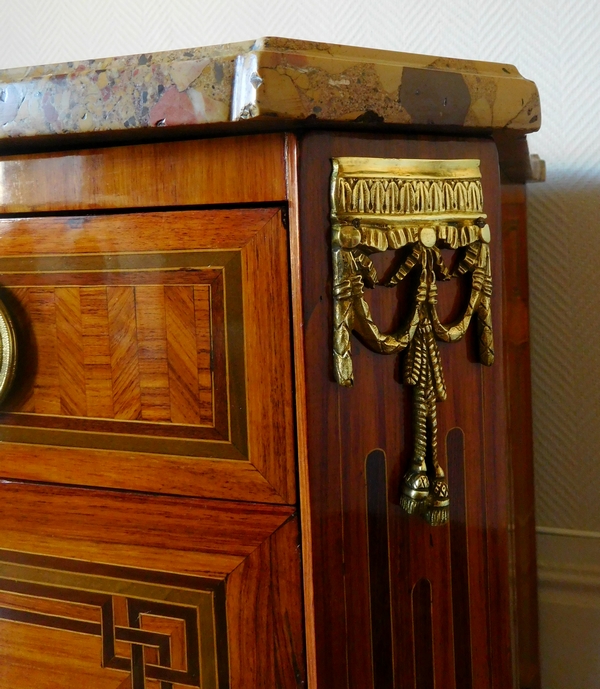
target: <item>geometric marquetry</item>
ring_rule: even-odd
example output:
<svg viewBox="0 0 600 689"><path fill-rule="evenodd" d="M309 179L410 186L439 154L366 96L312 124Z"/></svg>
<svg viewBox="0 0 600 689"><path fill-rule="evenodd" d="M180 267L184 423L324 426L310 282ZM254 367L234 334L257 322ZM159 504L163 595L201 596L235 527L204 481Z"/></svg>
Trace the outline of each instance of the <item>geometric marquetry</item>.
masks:
<svg viewBox="0 0 600 689"><path fill-rule="evenodd" d="M27 401L18 408L23 412L96 418L213 425L213 373L211 369L211 283L191 285L61 286L45 286L19 287L12 292L22 308L28 307L34 345L40 355Z"/></svg>
<svg viewBox="0 0 600 689"><path fill-rule="evenodd" d="M226 350L226 322L223 291L226 284L232 300L239 291L239 256L237 252L176 255L136 255L133 270L127 270L132 257L121 257L119 273L97 268L107 262L105 255L81 260L62 257L44 262L44 270L32 274L4 271L3 285L15 311L27 314L20 326L26 335L23 356L34 365L3 421L4 425L42 429L28 432L29 442L54 442L48 428L84 432L94 447L102 447L102 437L90 438L93 431L222 441L231 439L227 410L230 396L236 407L244 406L241 384L227 390L226 358L213 355L215 349ZM229 334L229 357L241 357L242 324L235 321ZM0 261L0 270L19 267L13 262ZM68 434L61 434L55 442L68 445ZM164 444L158 442L147 451L160 452ZM244 436L232 439L239 448L245 444ZM180 452L194 454L188 443ZM7 430L3 438L16 437ZM95 270L90 286L89 270ZM133 449L137 445L135 439L128 444ZM78 446L86 446L77 435ZM114 447L113 439L104 444ZM74 271L63 270L72 264Z"/></svg>
<svg viewBox="0 0 600 689"><path fill-rule="evenodd" d="M95 566L65 559L0 550L0 604L1 636L20 633L14 625L25 625L43 630L56 630L97 638L99 642L99 667L118 670L115 687L122 686L121 682L132 689L146 689L156 679L161 689L173 689L173 684L202 689L218 689L228 685L224 584L219 580L173 575L166 577L152 572L121 567ZM62 637L69 644L69 634Z"/></svg>
<svg viewBox="0 0 600 689"><path fill-rule="evenodd" d="M288 238L278 208L160 211L64 217L0 218L0 290L16 326L19 355L15 381L0 413L0 468L4 476L29 480L166 492L218 498L290 503L296 500L288 276Z"/></svg>
<svg viewBox="0 0 600 689"><path fill-rule="evenodd" d="M231 437L227 408L244 409L243 380L227 388L227 357L214 357L214 349L227 349L230 360L242 356L243 327L237 315L229 325L229 339L222 292L226 287L232 300L239 298L239 252L192 252L185 254L120 256L119 272L101 269L111 261L104 255L82 258L61 257L40 262L40 270L33 274L20 273L18 261L0 259L4 287L16 311L27 314L21 323L26 359L36 364L23 380L19 396L4 417L4 439L22 438L26 427L28 442L67 445L98 447L115 447L114 439L105 433L151 436L159 440L148 441L132 439L116 445L153 452L165 452L165 438L180 438L179 447L168 448L174 454L197 454L208 451L201 443L194 446L183 439L232 442L233 449L220 455L239 460L246 442L243 417L234 426L239 436ZM68 431L57 436L53 429ZM239 364L243 372L243 357Z"/></svg>
<svg viewBox="0 0 600 689"><path fill-rule="evenodd" d="M303 686L304 666L299 531L293 508L288 506L162 496L122 491L96 490L0 482L0 686L15 689L186 689L264 689L272 687L287 689Z"/></svg>

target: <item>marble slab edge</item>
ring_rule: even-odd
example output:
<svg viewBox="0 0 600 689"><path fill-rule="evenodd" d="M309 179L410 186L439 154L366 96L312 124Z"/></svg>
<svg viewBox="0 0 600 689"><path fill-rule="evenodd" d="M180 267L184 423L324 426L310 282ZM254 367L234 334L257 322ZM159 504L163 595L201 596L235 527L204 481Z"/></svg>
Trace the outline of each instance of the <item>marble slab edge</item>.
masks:
<svg viewBox="0 0 600 689"><path fill-rule="evenodd" d="M461 129L495 132L504 129L521 136L539 129L541 117L538 92L534 83L523 78L512 65L443 58L275 38L264 38L241 43L0 71L0 149L2 140L56 135L144 130L159 127L183 127L247 121L281 121L320 125L389 125L438 131Z"/></svg>

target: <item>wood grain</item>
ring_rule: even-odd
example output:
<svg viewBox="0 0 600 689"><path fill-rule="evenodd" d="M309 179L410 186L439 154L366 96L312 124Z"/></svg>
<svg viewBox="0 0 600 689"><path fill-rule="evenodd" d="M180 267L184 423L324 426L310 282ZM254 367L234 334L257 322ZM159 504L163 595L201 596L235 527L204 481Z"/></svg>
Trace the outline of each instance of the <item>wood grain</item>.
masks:
<svg viewBox="0 0 600 689"><path fill-rule="evenodd" d="M130 146L119 146L102 149L45 154L0 156L0 177L7 182L0 187L0 213L8 213L94 209L139 208L143 207L281 202L286 200L284 149L284 134L260 135Z"/></svg>
<svg viewBox="0 0 600 689"><path fill-rule="evenodd" d="M200 495L207 498L275 503L285 503L278 491L247 461L198 458L135 452L95 450L31 444L24 448L22 443L3 441L0 462L0 477L4 479L17 477L23 480L50 483L98 486L117 489L132 487L139 491L177 495Z"/></svg>
<svg viewBox="0 0 600 689"><path fill-rule="evenodd" d="M69 558L89 562L98 562L163 571L168 565L169 571L200 576L224 576L241 564L261 543L294 513L290 507L200 500L193 498L174 498L139 494L11 483L1 485L0 520L1 526L0 548L22 552Z"/></svg>
<svg viewBox="0 0 600 689"><path fill-rule="evenodd" d="M12 317L17 343L17 357L23 359L23 350L37 352L38 341L36 341L36 335L32 327L30 312L30 306L36 310L37 304L35 299L30 300L29 290L19 287L10 291L0 287L5 305ZM25 371L23 366L16 366L15 377L11 386L13 395L18 398L18 403L24 411L32 412L35 408L35 390L31 382L31 377L37 375L37 356L26 356L29 361L29 367ZM53 321L54 333L48 333L50 341L55 345L56 336L55 323ZM61 410L60 391L60 384L57 391L57 404L58 414ZM53 317L55 321L55 311L52 310ZM19 390L15 396L14 390ZM55 372L58 376L58 368Z"/></svg>
<svg viewBox="0 0 600 689"><path fill-rule="evenodd" d="M225 674L217 686L235 689L297 688L303 685L304 667L298 526L291 507L161 497L129 493L4 483L0 487L0 679L15 689L29 688L33 677L37 686L57 686L44 680L44 672L68 686L83 681L92 688L131 686L130 674L156 663L158 647L167 640L168 662L160 663L175 671L189 670L194 655L218 654L217 671ZM207 636L206 617L198 626L186 627L201 592L214 590L215 642ZM117 659L101 667L109 630L115 624ZM203 664L203 687L217 687L207 674L210 667ZM199 680L183 682L185 686L200 686ZM154 686L138 682L133 686ZM127 670L130 656L134 665Z"/></svg>
<svg viewBox="0 0 600 689"><path fill-rule="evenodd" d="M456 686L465 689L473 689L473 640L471 632L471 621L470 568L468 544L469 518L467 511L467 482L465 462L464 431L460 428L452 428L447 434L445 441L448 472L448 483L452 492L450 509L452 595L453 602L452 609L455 635L454 644ZM485 686L485 679L478 680ZM473 600L474 605L479 601Z"/></svg>
<svg viewBox="0 0 600 689"><path fill-rule="evenodd" d="M171 416L174 422L196 424L200 422L200 415L198 395L198 382L197 339L196 335L194 289L190 286L167 286L165 290L165 303L167 346L169 369Z"/></svg>
<svg viewBox="0 0 600 689"><path fill-rule="evenodd" d="M36 259L45 255L91 254L98 253L106 254L208 250L234 250L244 246L279 210L272 208L259 208L212 211L198 211L129 213L110 215L87 215L68 217L44 217L0 218L0 239L3 257L27 256L26 270L34 271L38 268Z"/></svg>
<svg viewBox="0 0 600 689"><path fill-rule="evenodd" d="M136 286L136 310L141 398L142 402L142 419L153 421L171 421L171 413L166 332L164 287L159 285Z"/></svg>
<svg viewBox="0 0 600 689"><path fill-rule="evenodd" d="M505 315L503 298L504 288L504 261L503 242L499 244L492 254L492 273L494 277L496 299L494 307L493 322L495 337L496 366L483 371L482 378L483 409L494 408L494 413L490 414L485 427L484 444L485 498L487 526L487 583L489 595L490 662L491 686L495 689L518 686L518 679L515 675L517 656L515 632L513 625L513 594L511 590L510 571L512 557L509 533L512 507L510 503L510 458L508 452L508 425L507 421L508 391L505 381L504 324ZM495 223L497 228L502 228L501 211ZM501 192L498 192L497 203L501 204ZM501 235L501 229L496 234Z"/></svg>
<svg viewBox="0 0 600 689"><path fill-rule="evenodd" d="M99 689L127 689L121 683L123 679L123 673L109 669L103 669L97 661L101 656L101 642L99 638L58 630L45 630L42 640L37 629L29 625L7 622L0 624L0 646L3 650L0 680L5 686L18 687L25 676L29 685L41 689L54 689L58 686L70 686L75 680L83 686ZM70 662L66 666L57 664L56 658L64 657L65 649L68 649ZM40 647L43 643L44 653L40 653Z"/></svg>
<svg viewBox="0 0 600 689"><path fill-rule="evenodd" d="M238 680L232 683L231 689L245 689L252 686L269 687L295 687L300 688L305 686L305 663L303 641L302 610L298 605L301 586L299 549L293 546L299 542L298 524L294 519L283 526L246 559L231 575L228 582L228 613L231 644L239 653L230 653L231 673ZM269 637L275 638L276 642L268 656L261 653L261 649L267 646ZM267 561L271 567L265 569Z"/></svg>
<svg viewBox="0 0 600 689"><path fill-rule="evenodd" d="M227 326L225 318L225 286L222 276L211 283L210 294L211 304L210 333L212 342L210 363L214 387L213 402L214 422L215 428L227 428L229 424L229 382L227 372L227 353L224 345L227 337ZM197 330L197 334L202 340L202 331ZM203 360L199 353L199 362Z"/></svg>
<svg viewBox="0 0 600 689"><path fill-rule="evenodd" d="M5 590L0 593L0 607L62 616L70 616L75 619L94 622L101 622L101 610L82 604L67 603L62 601L51 600L38 597L34 599L33 595L36 591L35 586L31 584L26 584L12 580L6 580L2 582ZM8 593L7 590L16 592Z"/></svg>
<svg viewBox="0 0 600 689"><path fill-rule="evenodd" d="M373 671L374 685L378 687L394 687L392 616L392 605L390 585L390 548L388 522L389 518L387 476L387 464L385 454L380 450L375 450L367 456L365 463L365 478L367 498L367 514L371 628L373 656Z"/></svg>
<svg viewBox="0 0 600 689"><path fill-rule="evenodd" d="M64 287L56 289L55 293L56 301L56 319L57 341L61 395L61 413L74 416L87 416L87 404L85 392L85 369L83 347L83 337L80 292L77 288Z"/></svg>
<svg viewBox="0 0 600 689"><path fill-rule="evenodd" d="M279 217L273 217L246 247L243 256L243 273L249 287L244 293L244 319L248 364L247 373L249 406L248 411L248 423L251 461L272 484L280 487L288 502L295 502L295 472L290 471L289 466L295 464L295 449L293 407L290 385L292 379L290 317L287 269L288 245L287 234ZM266 461L272 452L272 448L277 448L278 461ZM251 352L257 353L253 364Z"/></svg>
<svg viewBox="0 0 600 689"><path fill-rule="evenodd" d="M80 291L84 357L85 385L87 408L87 415L95 417L115 418L112 372L111 347L109 332L109 314L106 288L102 287L91 288ZM40 360L45 362L44 358L40 356Z"/></svg>
<svg viewBox="0 0 600 689"><path fill-rule="evenodd" d="M454 636L464 628L454 629L453 604L466 611L471 638L460 639L458 646L467 644L472 658L472 685L479 687L512 686L510 642L506 642L506 622L510 616L508 574L506 503L500 503L506 486L503 415L502 348L498 346L496 364L487 371L478 363L472 337L451 345L439 345L450 392L448 400L438 405L440 440L456 425L465 430L467 550L466 586L453 593L451 563L451 527L430 528L423 520L406 516L398 505L399 484L412 451L411 390L400 384L402 368L396 357L373 353L353 338L354 388L342 388L333 381L331 366L331 311L328 201L332 157L359 156L394 158L475 158L481 160L485 206L493 233L494 325L496 337L502 337L502 275L498 160L493 142L482 140L456 141L417 137L386 137L315 133L307 135L300 144L300 233L302 284L302 340L295 345L305 361L307 453L298 455L306 481L301 490L310 507L307 542L312 544L310 577L313 594L317 689L345 689L356 686L374 689L373 658L384 668L383 645L373 648L369 572L369 543L375 536L369 530L364 462L368 455L379 448L387 456L389 576L391 583L393 643L392 650L396 689L414 689L418 676L428 685L457 689L455 667L464 651L455 658ZM374 320L389 330L402 323L404 294L378 288L368 295ZM421 580L430 581L431 653L422 645L412 617L411 590ZM448 321L464 296L459 286L439 284L439 311ZM415 654L426 659L415 668ZM502 641L495 648L496 633Z"/></svg>
<svg viewBox="0 0 600 689"><path fill-rule="evenodd" d="M37 369L35 389L35 402L31 410L36 410L41 414L61 414L59 364L56 325L56 313L55 290L50 287L40 287L22 291L27 292L28 300L27 307L31 320L38 361L44 361L44 366ZM31 409L25 406L26 411Z"/></svg>
<svg viewBox="0 0 600 689"><path fill-rule="evenodd" d="M530 354L526 196L525 185L502 185L502 206L504 249L504 323L505 371L508 402L508 448L512 478L517 610L519 676L521 689L541 689L539 648L538 607L532 421Z"/></svg>
<svg viewBox="0 0 600 689"><path fill-rule="evenodd" d="M137 420L141 415L141 397L139 375L136 323L135 293L133 287L107 287L108 322L110 349L110 367L112 375L113 403L115 419Z"/></svg>
<svg viewBox="0 0 600 689"><path fill-rule="evenodd" d="M199 417L201 423L211 423L214 417L213 412L213 352L211 300L211 286L195 285L193 289L194 309L194 318L196 326L196 362L198 391ZM198 327L201 323L204 327Z"/></svg>
<svg viewBox="0 0 600 689"><path fill-rule="evenodd" d="M303 577L307 686L317 688L317 643L316 636L313 567L313 551L310 485L308 466L308 439L306 389L306 370L305 365L301 246L300 204L298 180L299 170L299 143L296 136L289 133L286 137L286 150L290 255L290 283L295 394L296 443L299 499L302 506L300 513L303 562Z"/></svg>
<svg viewBox="0 0 600 689"><path fill-rule="evenodd" d="M212 425L212 356L210 282L216 270L186 272L185 279L208 280L209 284L171 285L184 279L173 272L136 272L104 273L104 281L110 283L121 280L142 284L100 287L85 285L86 272L61 274L61 279L53 272L28 277L25 281L76 283L81 285L68 288L40 287L17 287L8 292L28 315L33 331L35 346L23 354L40 362L33 376L35 400L18 406L19 412L50 413L54 399L64 393L86 398L87 405L74 414L66 407L54 409L56 414L114 419L144 419L186 424L185 409L191 415L188 423ZM82 346L84 376L77 376L71 369L82 362L60 347L56 335L57 322L61 327L77 328L67 346ZM78 305L77 314L68 311L57 320L55 301L66 294ZM176 396L186 378L191 389L172 411L170 395ZM14 275L5 275L5 284L23 281ZM148 275L152 281L165 284L146 285ZM183 308L185 317L181 323L177 318ZM201 398L199 390L200 378L204 385ZM173 378L173 385L169 381L169 367ZM216 345L225 348L221 338ZM165 305L165 291L170 298ZM203 417L199 412L202 404L204 408ZM68 339L71 331L62 336ZM179 370L184 365L187 373Z"/></svg>
<svg viewBox="0 0 600 689"><path fill-rule="evenodd" d="M415 641L415 664L416 686L420 689L435 689L436 684L434 671L435 665L433 651L434 646L433 641L432 608L432 586L429 580L422 578L414 586L412 592L413 634Z"/></svg>
<svg viewBox="0 0 600 689"><path fill-rule="evenodd" d="M14 397L9 413L0 418L0 434L8 450L0 467L4 476L70 484L143 489L213 497L250 499L292 503L296 501L295 484L287 235L277 209L115 214L77 218L36 218L0 220L4 252L0 256L0 280L15 298L40 347L30 347L25 356L35 360L27 383L34 390L33 400ZM68 398L54 415L39 412L38 403L52 410L57 374L59 399ZM181 467L169 478L155 474L160 466L147 453L160 454L165 468ZM116 469L103 475L91 466L95 460ZM250 467L214 463L211 458L248 462ZM29 291L36 305L43 295L42 306L29 312ZM62 467L51 447L64 447ZM92 450L87 457L76 448Z"/></svg>

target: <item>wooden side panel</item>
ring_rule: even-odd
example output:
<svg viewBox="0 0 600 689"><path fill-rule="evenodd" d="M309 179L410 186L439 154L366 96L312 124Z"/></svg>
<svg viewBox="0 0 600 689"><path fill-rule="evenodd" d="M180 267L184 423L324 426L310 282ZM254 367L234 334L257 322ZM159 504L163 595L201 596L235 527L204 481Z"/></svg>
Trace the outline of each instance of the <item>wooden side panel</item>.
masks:
<svg viewBox="0 0 600 689"><path fill-rule="evenodd" d="M300 141L300 237L302 281L301 352L305 362L306 400L306 446L298 452L306 482L301 484L302 500L308 506L310 535L304 542L311 545L310 576L314 607L315 669L318 689L381 689L423 689L427 687L495 689L512 687L508 561L506 421L504 410L502 328L502 242L498 162L494 143L486 140L461 141L314 133ZM353 335L354 388L342 388L332 379L332 314L329 198L331 158L341 156L442 159L464 158L481 160L485 212L492 230L493 316L497 362L489 369L479 364L473 332L459 343L439 344L449 397L438 405L438 427L442 466L450 477L453 507L451 524L433 528L420 518L407 516L399 507L400 482L412 452L411 391L402 384L402 359L371 352ZM394 331L406 319L407 299L414 284L397 290L374 289L368 296L374 321L386 332ZM439 312L447 323L464 307L465 285L439 283ZM389 266L392 255L372 255L381 276Z"/></svg>
<svg viewBox="0 0 600 689"><path fill-rule="evenodd" d="M226 204L283 202L286 198L284 144L284 135L279 134L260 135L106 148L94 150L0 157L0 178L7 181L0 186L0 213L95 209L132 208L210 204Z"/></svg>
<svg viewBox="0 0 600 689"><path fill-rule="evenodd" d="M200 689L296 689L303 686L304 670L298 529L292 508L130 494L3 483L0 489L0 684L17 689L35 687L65 688L81 684L90 689L181 689L185 686Z"/></svg>
<svg viewBox="0 0 600 689"><path fill-rule="evenodd" d="M514 513L513 517L514 531L517 605L518 657L521 689L541 689L539 653L537 578L533 460L529 320L526 196L525 185L503 185L502 190L502 204L504 255L504 342L506 356L505 372L508 402L508 450L511 464Z"/></svg>
<svg viewBox="0 0 600 689"><path fill-rule="evenodd" d="M0 284L17 327L20 365L18 378L0 417L1 473L9 478L198 495L208 497L292 503L296 500L288 280L288 238L277 208L233 211L181 211L76 217L0 219Z"/></svg>

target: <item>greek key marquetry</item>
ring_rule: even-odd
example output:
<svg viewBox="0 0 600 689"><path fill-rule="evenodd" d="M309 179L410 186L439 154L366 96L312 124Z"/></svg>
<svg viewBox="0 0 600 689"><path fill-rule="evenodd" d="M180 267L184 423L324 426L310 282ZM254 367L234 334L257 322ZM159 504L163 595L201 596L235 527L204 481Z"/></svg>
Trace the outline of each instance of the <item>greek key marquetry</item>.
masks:
<svg viewBox="0 0 600 689"><path fill-rule="evenodd" d="M480 361L489 367L494 360L491 308L492 285L489 244L491 237L483 207L483 193L478 160L400 160L365 158L339 158L333 160L331 190L334 320L333 347L336 380L343 386L353 385L351 331L356 332L367 347L378 353L393 354L405 350L403 382L413 388L414 449L412 459L402 481L400 504L410 514L420 513L434 526L448 521L449 493L445 474L437 459L437 402L446 399L447 393L437 340L450 343L463 338L473 317L477 319ZM384 334L373 320L364 289L381 285L393 287L415 272L417 284L408 320L397 332ZM454 324L442 324L437 311L437 281L462 276L471 276L470 296L461 316ZM398 251L391 277L381 280L369 255L388 250ZM455 269L450 270L441 251L445 248L460 251Z"/></svg>
<svg viewBox="0 0 600 689"><path fill-rule="evenodd" d="M159 683L160 689L172 689L173 685L209 689L220 689L227 685L226 641L223 582L119 567L91 565L62 559L0 551L0 620L98 638L100 651L98 661L103 669L119 671L129 675L131 689L149 689Z"/></svg>

